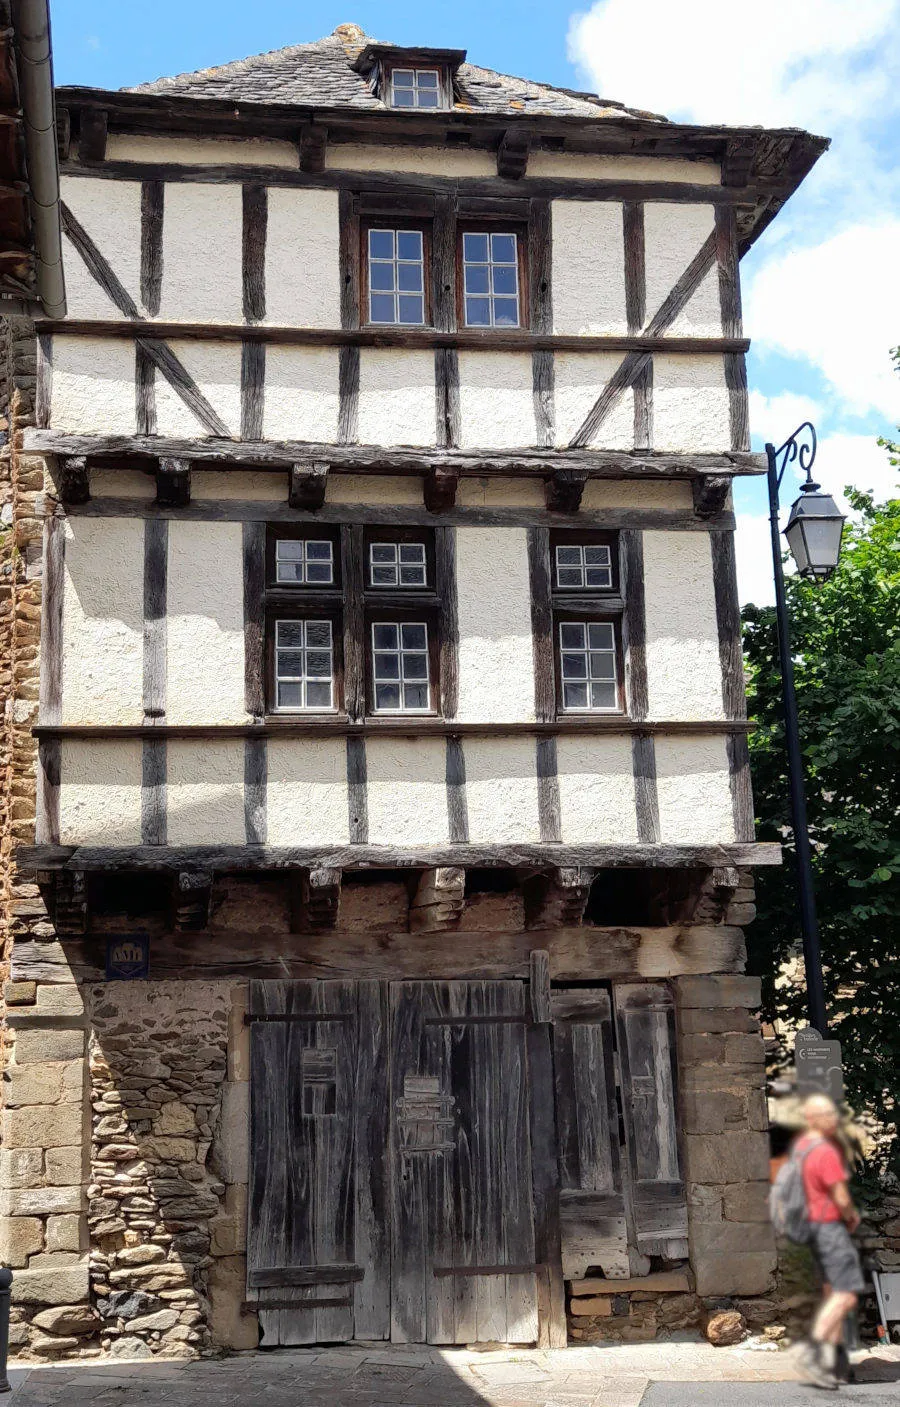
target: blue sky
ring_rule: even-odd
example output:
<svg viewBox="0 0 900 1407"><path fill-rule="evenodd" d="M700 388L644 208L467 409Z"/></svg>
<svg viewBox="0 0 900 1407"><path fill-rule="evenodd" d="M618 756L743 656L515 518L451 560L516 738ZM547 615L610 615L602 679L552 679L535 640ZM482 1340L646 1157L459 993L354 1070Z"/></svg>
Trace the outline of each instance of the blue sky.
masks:
<svg viewBox="0 0 900 1407"><path fill-rule="evenodd" d="M900 378L891 369L888 350L900 342L900 0L755 0L752 7L715 0L601 0L593 5L506 0L403 3L399 0L292 3L288 0L152 0L51 0L56 82L115 88L313 39L350 20L383 40L466 48L473 62L564 86L581 87L685 121L799 126L833 137L832 148L744 262L745 323L754 345L749 360L754 445L785 438L801 419L812 418L820 431L819 478L837 497L848 482L884 498L897 493L897 476L874 441L900 422ZM769 601L764 484L758 480L738 485L738 558L743 600Z"/></svg>

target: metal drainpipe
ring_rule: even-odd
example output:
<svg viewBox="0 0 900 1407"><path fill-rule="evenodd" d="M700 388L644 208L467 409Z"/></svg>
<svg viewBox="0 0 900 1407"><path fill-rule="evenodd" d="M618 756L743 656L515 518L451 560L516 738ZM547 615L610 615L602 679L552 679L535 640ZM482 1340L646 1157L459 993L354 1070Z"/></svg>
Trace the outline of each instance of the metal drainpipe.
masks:
<svg viewBox="0 0 900 1407"><path fill-rule="evenodd" d="M15 0L19 79L23 116L28 180L31 193L31 210L35 240L37 293L47 318L62 318L67 311L62 259L59 201L59 173L52 70L48 0Z"/></svg>

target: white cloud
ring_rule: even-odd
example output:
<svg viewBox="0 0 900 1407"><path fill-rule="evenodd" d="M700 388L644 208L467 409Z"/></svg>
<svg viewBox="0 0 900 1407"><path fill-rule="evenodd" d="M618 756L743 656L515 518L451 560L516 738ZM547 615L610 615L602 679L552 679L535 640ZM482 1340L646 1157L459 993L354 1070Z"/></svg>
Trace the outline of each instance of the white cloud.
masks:
<svg viewBox="0 0 900 1407"><path fill-rule="evenodd" d="M815 247L777 252L750 278L745 299L746 331L759 342L790 356L804 358L818 366L845 410L858 415L874 410L885 416L892 427L900 417L900 380L889 358L889 350L900 341L900 279L896 275L897 252L900 248L900 218L846 229Z"/></svg>
<svg viewBox="0 0 900 1407"><path fill-rule="evenodd" d="M898 104L892 73L900 62L900 41L897 34L898 0L757 0L751 8L713 0L598 0L587 13L575 14L569 29L569 54L602 94L634 106L701 121L832 127L843 120Z"/></svg>

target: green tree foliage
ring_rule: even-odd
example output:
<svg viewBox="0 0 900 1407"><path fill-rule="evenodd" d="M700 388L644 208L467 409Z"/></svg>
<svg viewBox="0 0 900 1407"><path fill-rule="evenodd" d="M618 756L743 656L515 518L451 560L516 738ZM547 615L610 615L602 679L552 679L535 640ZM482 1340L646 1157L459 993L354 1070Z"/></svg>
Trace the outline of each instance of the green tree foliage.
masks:
<svg viewBox="0 0 900 1407"><path fill-rule="evenodd" d="M787 588L819 918L831 1034L842 1040L848 1100L858 1113L868 1110L888 1129L889 1138L872 1172L900 1174L900 684L900 496L878 506L870 495L847 490L854 520L846 525L841 563L835 575L822 587L789 576ZM751 970L762 976L765 1014L805 1021L805 986L775 983L784 960L799 952L800 938L774 609L748 606L744 613L744 647L749 675L749 713L757 726L750 743L759 840L781 839L786 849L783 868L758 871L758 919L748 932ZM900 456L898 445L884 445L893 456Z"/></svg>

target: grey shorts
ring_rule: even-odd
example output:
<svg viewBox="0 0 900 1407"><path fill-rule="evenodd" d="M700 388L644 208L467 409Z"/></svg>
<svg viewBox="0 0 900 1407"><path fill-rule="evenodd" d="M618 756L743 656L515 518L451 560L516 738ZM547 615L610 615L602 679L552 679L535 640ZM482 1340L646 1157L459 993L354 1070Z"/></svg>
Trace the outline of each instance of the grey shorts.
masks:
<svg viewBox="0 0 900 1407"><path fill-rule="evenodd" d="M834 1291L860 1294L865 1291L866 1286L857 1249L845 1224L839 1222L811 1223L812 1234L810 1245L822 1272L824 1278Z"/></svg>

